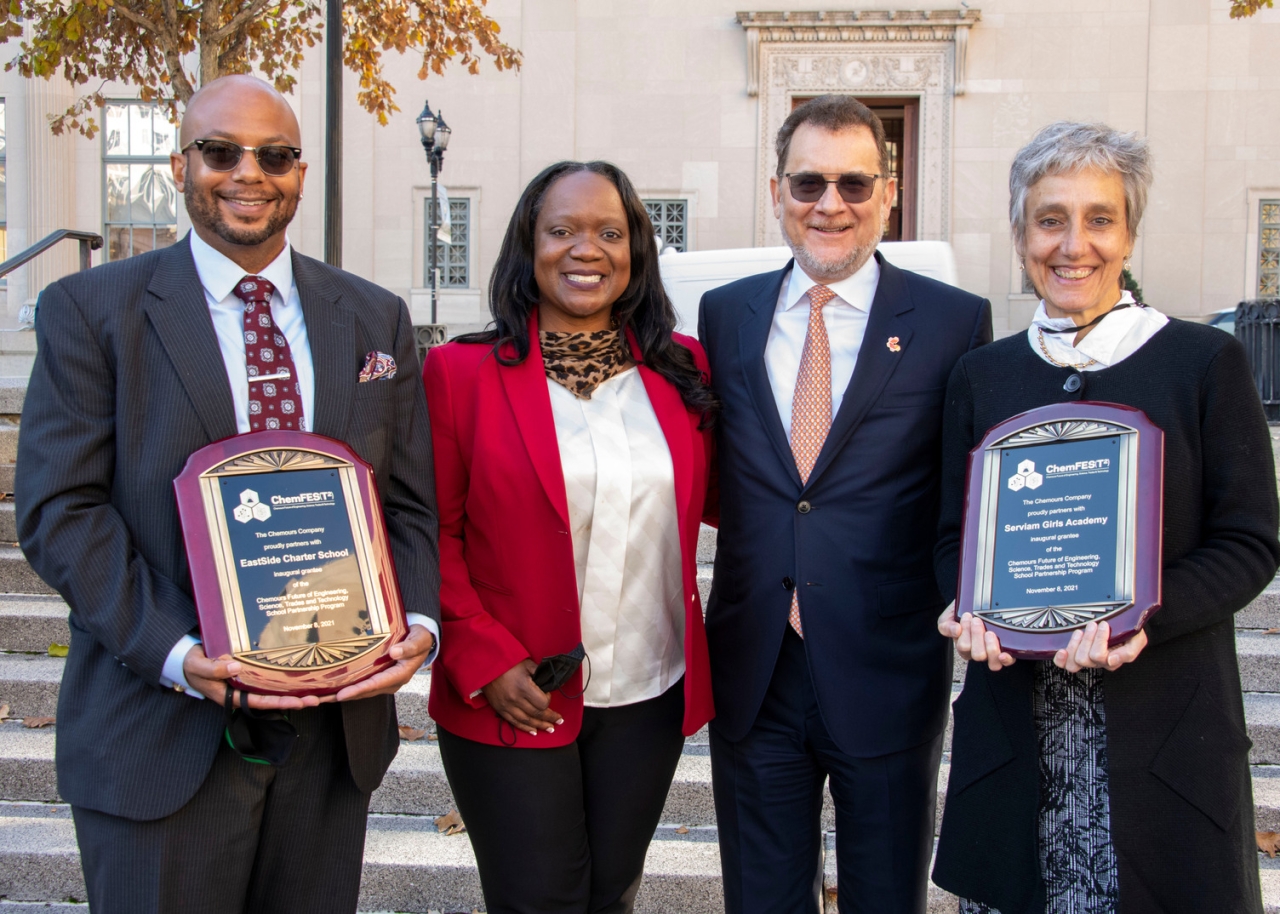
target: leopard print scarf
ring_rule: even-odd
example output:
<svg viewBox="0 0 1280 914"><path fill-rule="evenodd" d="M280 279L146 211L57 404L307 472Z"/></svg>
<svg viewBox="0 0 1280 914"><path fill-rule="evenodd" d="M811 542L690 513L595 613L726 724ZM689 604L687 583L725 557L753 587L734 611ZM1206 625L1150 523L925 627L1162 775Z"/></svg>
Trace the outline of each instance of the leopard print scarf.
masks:
<svg viewBox="0 0 1280 914"><path fill-rule="evenodd" d="M611 329L593 332L572 332L538 331L546 376L582 399L589 399L596 387L630 367L633 361L621 329Z"/></svg>

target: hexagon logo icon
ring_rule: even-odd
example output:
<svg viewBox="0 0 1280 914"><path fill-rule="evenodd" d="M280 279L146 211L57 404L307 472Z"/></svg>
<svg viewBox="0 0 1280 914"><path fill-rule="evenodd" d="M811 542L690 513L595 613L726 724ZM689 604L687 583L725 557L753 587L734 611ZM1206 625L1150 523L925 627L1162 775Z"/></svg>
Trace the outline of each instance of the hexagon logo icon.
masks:
<svg viewBox="0 0 1280 914"><path fill-rule="evenodd" d="M1037 489L1043 484L1043 475L1035 471L1035 463L1030 460L1024 460L1018 466L1018 472L1009 478L1007 482L1008 488L1013 491L1018 491L1024 488Z"/></svg>
<svg viewBox="0 0 1280 914"><path fill-rule="evenodd" d="M253 519L265 521L271 517L271 509L260 501L258 494L255 490L247 489L240 493L240 504L233 511L233 515L238 522L247 523Z"/></svg>

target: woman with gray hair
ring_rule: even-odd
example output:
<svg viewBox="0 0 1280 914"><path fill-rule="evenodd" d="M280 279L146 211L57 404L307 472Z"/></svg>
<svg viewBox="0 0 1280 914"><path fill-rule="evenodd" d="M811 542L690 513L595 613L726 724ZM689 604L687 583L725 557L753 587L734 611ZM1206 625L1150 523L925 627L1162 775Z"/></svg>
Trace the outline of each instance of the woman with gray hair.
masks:
<svg viewBox="0 0 1280 914"><path fill-rule="evenodd" d="M1146 142L1102 125L1059 122L1042 129L1016 156L1009 176L1014 244L1042 301L1027 333L1007 338L962 356L949 381L944 422L944 472L936 572L944 596L957 590L967 455L991 427L1015 415L1048 404L1086 399L1138 407L1165 433L1162 607L1135 637L1111 647L1108 623L1090 623L1049 661L1015 661L979 619L948 606L938 625L968 663L964 687L955 703L951 771L933 881L961 897L961 914L1157 914L1262 911L1244 716L1232 617L1268 584L1280 561L1275 473L1266 423L1241 345L1220 330L1169 318L1123 291L1121 274L1133 249L1152 174Z"/></svg>

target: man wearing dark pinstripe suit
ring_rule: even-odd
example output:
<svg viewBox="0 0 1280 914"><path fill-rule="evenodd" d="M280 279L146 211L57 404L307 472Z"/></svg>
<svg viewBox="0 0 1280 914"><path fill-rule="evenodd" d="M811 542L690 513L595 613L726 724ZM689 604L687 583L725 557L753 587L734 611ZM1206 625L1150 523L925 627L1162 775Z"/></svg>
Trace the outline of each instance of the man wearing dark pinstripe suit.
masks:
<svg viewBox="0 0 1280 914"><path fill-rule="evenodd" d="M18 458L18 535L32 567L68 601L72 639L59 698L56 755L59 791L71 804L93 914L351 912L356 909L368 802L399 746L392 694L435 654L438 631L438 553L430 437L409 313L394 294L291 251L285 232L301 196L305 167L296 157L300 131L288 103L267 84L249 77L228 77L208 84L189 102L172 165L195 231L174 246L68 277L44 290L37 316L38 353L26 400ZM327 701L249 696L250 707L286 710L299 735L284 766L250 764L224 740L226 680L239 670L235 662L204 657L171 482L192 452L216 440L249 431L254 403L245 365L244 278L269 281L269 312L292 360L303 427L346 442L374 467L411 632L387 670ZM399 368L390 376L359 384L362 365L370 353L390 354Z"/></svg>

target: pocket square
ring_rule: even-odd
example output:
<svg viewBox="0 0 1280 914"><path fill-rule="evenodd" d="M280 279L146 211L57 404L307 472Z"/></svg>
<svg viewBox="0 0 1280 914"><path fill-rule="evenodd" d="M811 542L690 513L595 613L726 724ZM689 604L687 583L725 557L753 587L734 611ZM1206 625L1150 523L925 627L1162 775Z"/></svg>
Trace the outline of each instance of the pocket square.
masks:
<svg viewBox="0 0 1280 914"><path fill-rule="evenodd" d="M375 351L367 354L366 362L359 374L358 379L360 383L382 379L391 379L395 377L397 370L397 366L394 358L385 353Z"/></svg>

